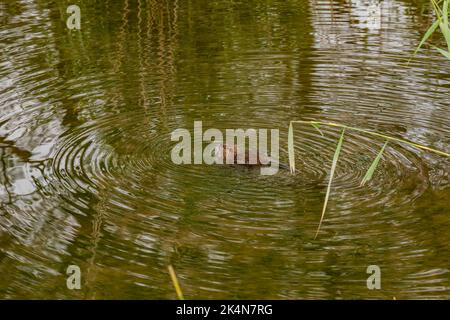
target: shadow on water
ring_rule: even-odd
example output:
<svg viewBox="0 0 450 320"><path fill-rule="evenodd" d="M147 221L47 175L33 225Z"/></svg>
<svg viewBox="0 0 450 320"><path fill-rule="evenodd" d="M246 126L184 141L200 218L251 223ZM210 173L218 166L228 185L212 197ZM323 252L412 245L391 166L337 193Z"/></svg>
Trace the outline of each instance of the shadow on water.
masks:
<svg viewBox="0 0 450 320"><path fill-rule="evenodd" d="M276 176L261 176L257 170L201 165L176 166L170 159L170 133L177 128L193 129L193 121L202 120L204 128L280 128L281 158L287 159L287 125L293 119L337 122L362 127L448 151L450 137L448 103L450 66L435 52L423 50L408 68L406 62L430 22L430 13L421 1L318 0L260 1L153 0L79 1L83 23L80 31L69 31L65 25L67 1L30 0L2 3L0 82L0 274L0 298L176 298L166 267L171 264L175 267L186 298L449 298L449 244L450 220L448 216L449 160L404 146L388 146L374 178L365 188L358 185L383 142L353 133L346 136L320 238L313 240L323 203L331 160L340 132L334 129L324 130L324 138L313 128L296 127L297 175L281 170ZM66 288L66 267L77 264L82 270L82 291L71 291ZM382 291L366 289L366 268L374 263L382 268Z"/></svg>

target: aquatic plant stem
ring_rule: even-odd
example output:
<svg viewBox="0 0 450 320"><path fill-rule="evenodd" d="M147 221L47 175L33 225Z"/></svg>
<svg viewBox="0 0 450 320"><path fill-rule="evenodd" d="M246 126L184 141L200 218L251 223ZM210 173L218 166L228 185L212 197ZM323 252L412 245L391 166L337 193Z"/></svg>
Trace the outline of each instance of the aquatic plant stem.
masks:
<svg viewBox="0 0 450 320"><path fill-rule="evenodd" d="M430 148L430 147L415 143L405 140L393 137L376 132L363 129L355 127L348 126L341 124L331 122L309 121L298 120L294 120L290 123L299 123L315 125L323 125L335 127L343 128L360 132L375 136L381 137L387 140L405 144L409 145L416 148L429 151L443 156L450 157L450 154L436 149Z"/></svg>
<svg viewBox="0 0 450 320"><path fill-rule="evenodd" d="M429 151L443 156L450 157L450 154L433 148L401 139L385 135L380 133L336 123L330 122L311 121L299 120L292 120L289 125L288 140L288 147L291 173L295 173L294 146L293 123L311 124L316 130L321 125L342 128L342 132L334 155L327 189L321 216L317 230L314 239L316 239L324 218L331 189L331 185L333 178L336 166L342 146L343 139L345 130L352 130L374 136L380 137L386 140L384 145L378 154L376 158L368 170L360 185L363 185L369 180L371 179L372 175L376 168L384 150L388 142L392 141L408 145L418 149ZM324 134L320 131L319 131L322 135Z"/></svg>
<svg viewBox="0 0 450 320"><path fill-rule="evenodd" d="M169 264L168 269L172 282L177 294L179 300L184 300L184 297L180 286L175 272L172 266L170 265Z"/></svg>
<svg viewBox="0 0 450 320"><path fill-rule="evenodd" d="M419 50L423 45L437 29L439 27L440 31L441 31L447 45L447 50L442 49L435 46L431 46L434 48L448 59L450 59L450 36L449 13L449 0L440 0L436 2L436 0L431 0L431 2L436 18L434 22L425 33L416 49L413 54L408 61L408 66L413 56L414 58ZM442 9L438 6L442 1Z"/></svg>
<svg viewBox="0 0 450 320"><path fill-rule="evenodd" d="M289 126L288 133L288 149L289 163L290 171L293 175L295 172L295 159L294 142L293 137L294 137L292 121Z"/></svg>
<svg viewBox="0 0 450 320"><path fill-rule="evenodd" d="M315 235L314 239L316 239L320 229L326 210L329 197L331 189L332 179L333 181L334 174L339 156L342 146L344 137L345 129L343 127L342 132L340 138L333 157L333 160L331 168L329 181L328 184L325 198L322 212L318 227Z"/></svg>
<svg viewBox="0 0 450 320"><path fill-rule="evenodd" d="M360 184L360 186L364 186L372 177L376 169L384 151L388 143L388 141L386 141L374 160L371 165L367 171Z"/></svg>

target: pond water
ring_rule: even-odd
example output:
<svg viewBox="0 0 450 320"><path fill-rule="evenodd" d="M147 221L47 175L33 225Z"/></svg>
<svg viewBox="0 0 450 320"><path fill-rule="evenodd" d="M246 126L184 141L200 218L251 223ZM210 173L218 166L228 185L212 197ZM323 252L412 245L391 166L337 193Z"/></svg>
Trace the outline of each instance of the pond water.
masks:
<svg viewBox="0 0 450 320"><path fill-rule="evenodd" d="M422 49L408 66L408 58L433 20L427 1L315 0L215 0L161 0L77 1L81 9L81 31L66 28L68 1L8 0L0 4L0 106L0 298L91 299L173 299L177 298L166 267L173 265L186 298L275 299L369 299L450 298L450 158L402 144L389 143L373 179L362 188L359 183L385 141L374 137L347 130L333 182L327 210L318 238L313 239L320 219L334 151L341 132L336 128L321 126L323 136L311 126L295 124L296 174L283 170L272 176L259 175L259 170L213 165L175 165L171 160L171 132L179 127L192 130L194 121L202 121L204 128L267 128L280 130L280 158L287 160L287 131L290 120L311 120L340 123L377 132L450 152L450 62L430 47ZM66 270L70 264L80 266L82 290L68 290ZM368 265L381 267L381 290L369 290L366 284ZM441 45L438 35L431 42Z"/></svg>

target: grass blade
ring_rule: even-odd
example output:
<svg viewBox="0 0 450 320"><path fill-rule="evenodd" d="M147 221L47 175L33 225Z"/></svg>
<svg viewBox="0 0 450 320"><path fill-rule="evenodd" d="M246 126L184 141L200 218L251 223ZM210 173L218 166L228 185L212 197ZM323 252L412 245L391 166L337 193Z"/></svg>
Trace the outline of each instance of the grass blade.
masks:
<svg viewBox="0 0 450 320"><path fill-rule="evenodd" d="M337 123L329 122L308 121L296 120L292 120L291 123L305 123L309 124L314 123L319 123L324 126L328 126L342 128L355 131L373 136L379 137L396 143L408 145L417 149L426 150L426 151L435 153L446 157L450 157L450 153L440 150L431 148L425 145L420 144L387 135L374 131L372 131L356 127L352 127L347 125Z"/></svg>
<svg viewBox="0 0 450 320"><path fill-rule="evenodd" d="M376 157L367 171L360 184L360 186L362 186L368 181L372 178L373 174L375 171L381 158L386 146L388 143L388 141L386 141Z"/></svg>
<svg viewBox="0 0 450 320"><path fill-rule="evenodd" d="M293 175L295 172L295 160L294 141L293 130L292 121L289 126L288 135L288 153L289 161L290 171Z"/></svg>
<svg viewBox="0 0 450 320"><path fill-rule="evenodd" d="M439 25L439 19L432 24L423 37L413 54L414 57L423 45L436 30Z"/></svg>
<svg viewBox="0 0 450 320"><path fill-rule="evenodd" d="M323 132L320 130L320 124L315 123L311 123L311 125L322 135L320 136L324 136Z"/></svg>
<svg viewBox="0 0 450 320"><path fill-rule="evenodd" d="M422 46L436 30L438 26L444 37L445 41L447 45L447 51L434 47L447 58L450 59L450 37L449 14L449 0L443 0L439 1L431 0L431 3L436 16L436 21L432 24L423 37L421 41L410 59L408 60L408 64ZM442 11L439 6L442 2L442 6L443 4Z"/></svg>
<svg viewBox="0 0 450 320"><path fill-rule="evenodd" d="M177 294L179 300L184 300L183 294L180 286L175 272L172 266L170 265L169 264L168 268L171 279Z"/></svg>
<svg viewBox="0 0 450 320"><path fill-rule="evenodd" d="M327 203L329 198L331 187L332 182L337 163L342 146L344 137L345 127L342 131L340 138L333 157L333 160L331 168L329 181L327 189L323 207L321 218L314 239L316 239L320 229L324 216L327 207Z"/></svg>
<svg viewBox="0 0 450 320"><path fill-rule="evenodd" d="M437 50L448 59L450 59L450 52L446 52L446 51L440 48L437 48L436 46L436 50Z"/></svg>
<svg viewBox="0 0 450 320"><path fill-rule="evenodd" d="M447 49L450 54L450 33L449 20L448 11L449 1L447 0L445 0L443 4L442 17L443 21L440 23L440 27L446 41L447 45Z"/></svg>

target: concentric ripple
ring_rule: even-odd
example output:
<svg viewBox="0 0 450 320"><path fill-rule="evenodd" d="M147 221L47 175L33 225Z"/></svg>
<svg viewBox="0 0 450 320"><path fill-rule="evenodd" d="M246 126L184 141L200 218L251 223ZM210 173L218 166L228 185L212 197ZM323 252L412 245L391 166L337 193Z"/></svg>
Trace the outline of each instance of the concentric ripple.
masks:
<svg viewBox="0 0 450 320"><path fill-rule="evenodd" d="M143 0L139 1L84 1L82 30L69 32L63 23L64 3L56 1L14 1L2 5L0 76L0 292L0 298L176 298L166 270L169 263L175 267L186 298L280 299L373 298L450 298L449 258L450 254L448 200L450 195L449 158L393 142L388 144L373 178L363 187L360 182L385 142L379 138L347 129L332 185L331 194L318 239L314 239L324 201L333 156L341 130L321 125L320 132L308 124L294 124L297 173L282 169L274 176L261 176L259 168L203 164L177 165L171 161L171 131L184 127L192 133L194 121L202 121L204 129L280 129L280 160L287 163L287 127L292 119L331 122L365 129L450 152L449 63L435 51L423 49L408 66L409 51L416 47L432 18L414 1L340 1L338 6L326 1L175 1ZM83 273L83 290L71 293L66 287L66 267L78 264ZM366 290L367 265L376 264L382 268L383 290Z"/></svg>

